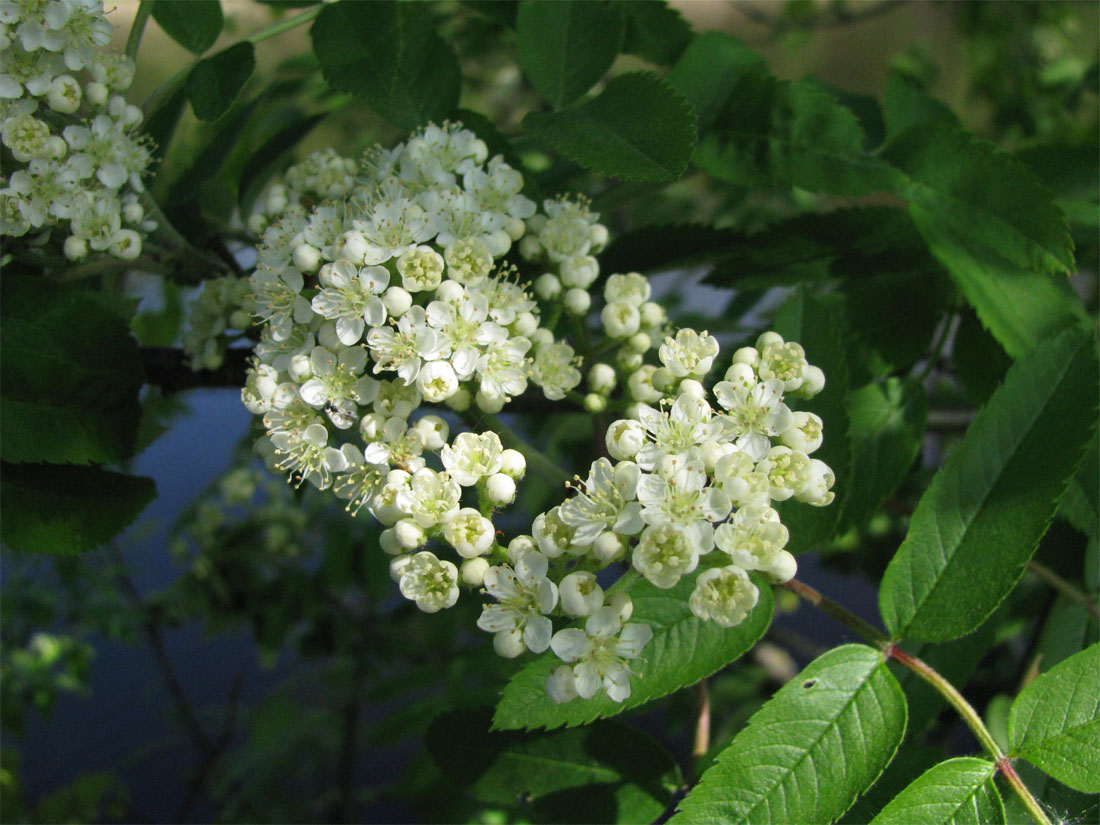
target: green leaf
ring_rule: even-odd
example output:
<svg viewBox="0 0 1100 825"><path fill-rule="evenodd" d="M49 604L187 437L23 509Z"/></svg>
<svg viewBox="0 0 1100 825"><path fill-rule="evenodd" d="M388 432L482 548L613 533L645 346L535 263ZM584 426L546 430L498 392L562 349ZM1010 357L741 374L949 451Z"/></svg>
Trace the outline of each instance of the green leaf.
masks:
<svg viewBox="0 0 1100 825"><path fill-rule="evenodd" d="M557 0L557 2L525 2L520 5L517 17L516 38L519 64L535 88L556 108L573 102L604 76L614 61L622 42L623 27L618 7L596 0Z"/></svg>
<svg viewBox="0 0 1100 825"><path fill-rule="evenodd" d="M1100 535L1100 432L1095 433L1082 461L1078 471L1061 503L1061 510L1075 528L1094 539Z"/></svg>
<svg viewBox="0 0 1100 825"><path fill-rule="evenodd" d="M743 71L728 94L727 102L701 140L694 159L696 164L717 178L732 184L753 187L798 187L815 192L856 195L898 188L902 176L890 164L864 153L864 133L854 113L811 81L785 82L759 70Z"/></svg>
<svg viewBox="0 0 1100 825"><path fill-rule="evenodd" d="M696 618L687 604L694 587L694 577L687 577L670 590L661 590L644 581L637 582L630 591L634 606L632 621L651 625L653 638L632 666L631 695L621 704L601 693L589 700L577 699L559 706L548 700L545 688L546 678L562 662L549 650L522 668L505 687L493 719L494 728L506 729L571 726L586 724L598 718L617 714L690 685L722 668L751 649L770 624L772 613L772 589L760 579L756 580L761 593L757 606L742 624L729 629Z"/></svg>
<svg viewBox="0 0 1100 825"><path fill-rule="evenodd" d="M254 46L249 42L245 41L236 44L211 57L199 61L190 72L186 84L186 93L198 120L211 122L220 118L230 109L253 72L256 64Z"/></svg>
<svg viewBox="0 0 1100 825"><path fill-rule="evenodd" d="M1079 791L1090 793L1100 792L1100 695L1100 645L1096 644L1072 656L1038 677L1022 691L1013 704L1009 718L1009 734L1010 748L1014 755L1021 756L1058 780Z"/></svg>
<svg viewBox="0 0 1100 825"><path fill-rule="evenodd" d="M652 73L627 73L613 78L600 95L578 106L551 113L530 112L523 120L523 126L529 133L545 141L570 160L604 175L631 180L665 181L678 179L687 167L695 141L695 123L690 104L665 81Z"/></svg>
<svg viewBox="0 0 1100 825"><path fill-rule="evenodd" d="M127 475L98 468L48 464L4 464L0 476L0 537L6 546L21 551L57 554L70 554L88 550L103 544L130 524L157 495L153 479Z"/></svg>
<svg viewBox="0 0 1100 825"><path fill-rule="evenodd" d="M872 821L872 825L998 825L1005 822L1004 807L993 780L997 767L993 762L979 758L964 757L950 759L928 770L890 802Z"/></svg>
<svg viewBox="0 0 1100 825"><path fill-rule="evenodd" d="M990 257L1004 259L1021 269L1041 273L1069 273L1074 267L1072 244L1064 216L1052 202L1052 194L1026 165L1011 156L961 130L942 123L918 124L889 142L881 155L906 173L908 179L894 191L908 201L914 217L933 250L942 259L932 238L949 233L953 246L959 246L981 263Z"/></svg>
<svg viewBox="0 0 1100 825"><path fill-rule="evenodd" d="M216 126L216 130L203 147L195 153L189 165L171 185L163 199L170 217L176 217L177 210L181 205L198 203L201 185L216 178L237 146L262 98L256 97L236 109ZM196 240L193 233L185 233L194 244ZM184 228L182 220L176 228Z"/></svg>
<svg viewBox="0 0 1100 825"><path fill-rule="evenodd" d="M634 823L655 821L668 806L682 778L674 759L657 741L630 726L614 721L601 721L588 726L537 734L489 730L491 715L490 711L455 711L435 719L427 731L424 743L440 768L472 796L486 803L508 806L534 803L540 813L548 813L564 790L584 791L589 821ZM561 811L551 822L573 821L577 812ZM600 810L599 819L591 815Z"/></svg>
<svg viewBox="0 0 1100 825"><path fill-rule="evenodd" d="M835 476L834 490L839 497L846 490L850 476L851 449L849 445L847 408L848 378L845 359L844 318L843 308L836 295L819 297L806 288L798 288L775 316L774 329L787 340L798 342L803 346L808 362L822 369L826 377L825 389L811 400L797 402L797 409L813 412L822 418L824 430L824 442L814 456L829 465ZM789 528L790 538L787 549L794 554L803 553L832 537L836 531L841 509L837 502L825 507L814 507L801 502L791 501L778 506L783 523Z"/></svg>
<svg viewBox="0 0 1100 825"><path fill-rule="evenodd" d="M360 96L382 116L397 126L411 130L431 120L442 120L457 106L461 83L458 62L451 47L435 32L430 10L426 4L388 0L369 2L342 2L326 5L310 29L314 50L326 80L333 88Z"/></svg>
<svg viewBox="0 0 1100 825"><path fill-rule="evenodd" d="M851 471L847 486L841 497L841 528L862 526L904 479L918 454L922 441L927 411L927 401L922 385L908 379L890 378L881 383L870 384L850 393L847 403L851 449Z"/></svg>
<svg viewBox="0 0 1100 825"><path fill-rule="evenodd" d="M911 519L908 535L888 567L880 586L880 611L889 630L896 637L934 641L955 638L975 629L1013 588L1045 530L1089 439L1096 420L1097 366L1094 338L1075 329L1047 342L1015 364L924 493Z"/></svg>
<svg viewBox="0 0 1100 825"><path fill-rule="evenodd" d="M676 61L692 41L693 33L690 25L679 12L664 0L620 0L616 4L625 22L625 33L622 51L626 53L636 55L659 65L670 65Z"/></svg>
<svg viewBox="0 0 1100 825"><path fill-rule="evenodd" d="M696 113L700 135L709 130L729 99L737 80L746 72L754 69L763 71L765 67L763 58L736 39L718 31L709 31L695 37L669 73L669 82L692 103Z"/></svg>
<svg viewBox="0 0 1100 825"><path fill-rule="evenodd" d="M151 14L163 30L174 40L193 54L201 54L211 47L221 33L224 23L224 18L219 0L190 0L183 2L176 0L155 0Z"/></svg>
<svg viewBox="0 0 1100 825"><path fill-rule="evenodd" d="M870 787L890 761L904 736L907 710L902 692L879 652L864 645L845 645L823 654L773 696L753 717L722 753L680 805L670 825L832 822L851 806L857 796Z"/></svg>
<svg viewBox="0 0 1100 825"><path fill-rule="evenodd" d="M1046 616L1036 649L1036 655L1039 660L1039 670L1044 672L1098 641L1098 623L1090 614L1086 605L1063 594L1058 594Z"/></svg>
<svg viewBox="0 0 1100 825"><path fill-rule="evenodd" d="M908 735L883 773L875 782L838 821L842 825L865 825L895 797L925 771L942 761L945 757L943 750L914 743L914 731L912 705L909 701L909 723L907 727Z"/></svg>
<svg viewBox="0 0 1100 825"><path fill-rule="evenodd" d="M883 117L887 138L891 139L913 126L934 123L942 123L955 128L959 127L959 120L948 107L923 93L917 86L903 75L893 71L887 79L886 91L883 106Z"/></svg>
<svg viewBox="0 0 1100 825"><path fill-rule="evenodd" d="M975 312L965 311L956 329L951 350L951 361L956 375L962 384L970 401L976 406L984 404L1000 384L1012 363L1011 359L997 341L982 325Z"/></svg>
<svg viewBox="0 0 1100 825"><path fill-rule="evenodd" d="M0 395L0 455L5 461L26 462L43 461L80 464L117 462L131 456L141 412L138 396L144 369L127 323L90 292L56 283L45 287L40 280L8 276L3 280L0 307L0 370L4 379Z"/></svg>

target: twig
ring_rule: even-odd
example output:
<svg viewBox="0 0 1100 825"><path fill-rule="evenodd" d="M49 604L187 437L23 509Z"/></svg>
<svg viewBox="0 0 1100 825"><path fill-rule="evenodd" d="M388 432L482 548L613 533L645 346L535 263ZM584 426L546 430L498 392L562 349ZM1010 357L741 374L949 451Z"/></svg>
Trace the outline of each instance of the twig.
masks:
<svg viewBox="0 0 1100 825"><path fill-rule="evenodd" d="M130 29L125 46L125 55L132 60L136 61L141 39L147 22L152 10L153 0L141 0Z"/></svg>
<svg viewBox="0 0 1100 825"><path fill-rule="evenodd" d="M704 677L696 684L697 714L692 755L697 760L705 756L710 747L711 713L708 680Z"/></svg>
<svg viewBox="0 0 1100 825"><path fill-rule="evenodd" d="M1100 609L1096 600L1067 580L1062 577L1046 566L1032 559L1027 562L1028 569L1052 587L1074 601L1083 604L1091 615L1100 622Z"/></svg>

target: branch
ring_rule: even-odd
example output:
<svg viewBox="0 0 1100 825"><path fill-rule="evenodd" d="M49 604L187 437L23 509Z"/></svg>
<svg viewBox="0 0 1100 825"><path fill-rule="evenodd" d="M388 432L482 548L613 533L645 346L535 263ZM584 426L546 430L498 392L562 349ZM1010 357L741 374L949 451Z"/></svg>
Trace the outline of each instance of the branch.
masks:
<svg viewBox="0 0 1100 825"><path fill-rule="evenodd" d="M142 347L140 351L146 374L146 382L159 387L169 394L196 388L232 388L239 389L245 385L251 349L227 349L222 367L216 370L191 370L183 350L161 347Z"/></svg>

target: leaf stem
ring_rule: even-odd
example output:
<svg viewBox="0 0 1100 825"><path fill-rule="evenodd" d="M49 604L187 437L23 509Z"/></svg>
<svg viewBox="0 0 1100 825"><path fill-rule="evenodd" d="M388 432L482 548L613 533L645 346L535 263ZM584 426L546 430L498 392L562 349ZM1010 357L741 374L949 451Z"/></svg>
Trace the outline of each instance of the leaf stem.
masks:
<svg viewBox="0 0 1100 825"><path fill-rule="evenodd" d="M324 4L319 4L295 16L274 23L250 35L246 40L254 44L278 35L312 20L318 16L325 6Z"/></svg>
<svg viewBox="0 0 1100 825"><path fill-rule="evenodd" d="M1034 560L1028 560L1027 565L1029 570L1049 585L1069 598L1084 605L1090 614L1100 622L1100 608L1097 604L1096 600L1067 580L1062 577L1046 566Z"/></svg>
<svg viewBox="0 0 1100 825"><path fill-rule="evenodd" d="M704 677L696 684L697 712L696 723L692 755L698 761L708 752L710 745L710 735L711 709L709 693L708 680Z"/></svg>
<svg viewBox="0 0 1100 825"><path fill-rule="evenodd" d="M887 659L892 659L913 672L932 686L960 715L986 751L993 757L999 771L1013 789L1038 825L1052 825L1034 797L1014 770L1010 760L999 747L977 712L953 685L933 668L918 658L907 653L881 632L846 608L826 597L808 585L793 579L781 586L795 593L815 607L836 619L882 650Z"/></svg>
<svg viewBox="0 0 1100 825"><path fill-rule="evenodd" d="M867 622L841 605L828 598L815 589L796 579L792 579L782 585L785 589L789 590L854 631L869 642L881 648L884 648L891 643L889 637Z"/></svg>
<svg viewBox="0 0 1100 825"><path fill-rule="evenodd" d="M141 39L147 22L152 10L153 0L141 0L132 23L125 46L125 53L127 57L136 62Z"/></svg>

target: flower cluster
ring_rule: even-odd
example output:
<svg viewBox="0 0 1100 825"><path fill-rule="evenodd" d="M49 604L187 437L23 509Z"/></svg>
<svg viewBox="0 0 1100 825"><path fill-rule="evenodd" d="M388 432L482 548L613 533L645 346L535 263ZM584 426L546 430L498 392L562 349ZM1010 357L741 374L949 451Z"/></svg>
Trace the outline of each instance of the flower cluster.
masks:
<svg viewBox="0 0 1100 825"><path fill-rule="evenodd" d="M4 177L0 178L0 234L14 237L44 233L58 225L65 225L63 252L71 260L80 260L91 251L107 252L121 259L133 259L141 253L143 234L154 228L138 198L143 189L142 177L152 158L147 141L137 131L143 114L121 96L133 81L134 64L127 56L101 49L110 41L112 29L99 0L0 0L0 50L5 55L0 76L0 140L12 159L5 158Z"/></svg>
<svg viewBox="0 0 1100 825"><path fill-rule="evenodd" d="M250 300L264 326L242 399L268 431L257 446L270 465L345 499L354 514L366 507L385 527L380 541L399 591L426 613L453 607L465 587L486 596L478 624L505 658L550 650L563 661L546 682L548 695L558 703L604 691L617 702L629 697L631 668L653 634L650 624L632 620L633 604L626 587L603 589L598 573L621 561L661 589L694 575L690 608L697 617L730 627L744 620L759 596L749 571L783 582L794 574L795 560L784 548L789 535L772 503L792 498L818 506L831 502L832 472L811 454L821 445L822 421L811 413L791 411L788 400L813 397L825 383L798 345L770 332L736 352L722 379L708 390L704 384L719 355L718 341L706 332L671 328L646 279L638 273L612 274L602 283L602 341L593 349L585 338L607 232L585 200L558 198L537 206L523 195L523 177L467 129L429 126L392 150L375 149L358 165L331 152L315 154L267 193L249 226L263 233ZM494 414L531 384L552 401L570 397L594 412L613 408L625 413L605 433L609 458L598 458L568 500L535 517L529 530L504 544L493 520L496 510L513 503L527 460L492 431L452 433L445 417L420 409L427 403ZM500 261L512 248L539 270L530 295L515 270ZM583 365L573 347L617 352L612 363ZM572 315L581 333L573 344L554 336L559 319ZM587 394L573 392L586 379Z"/></svg>

